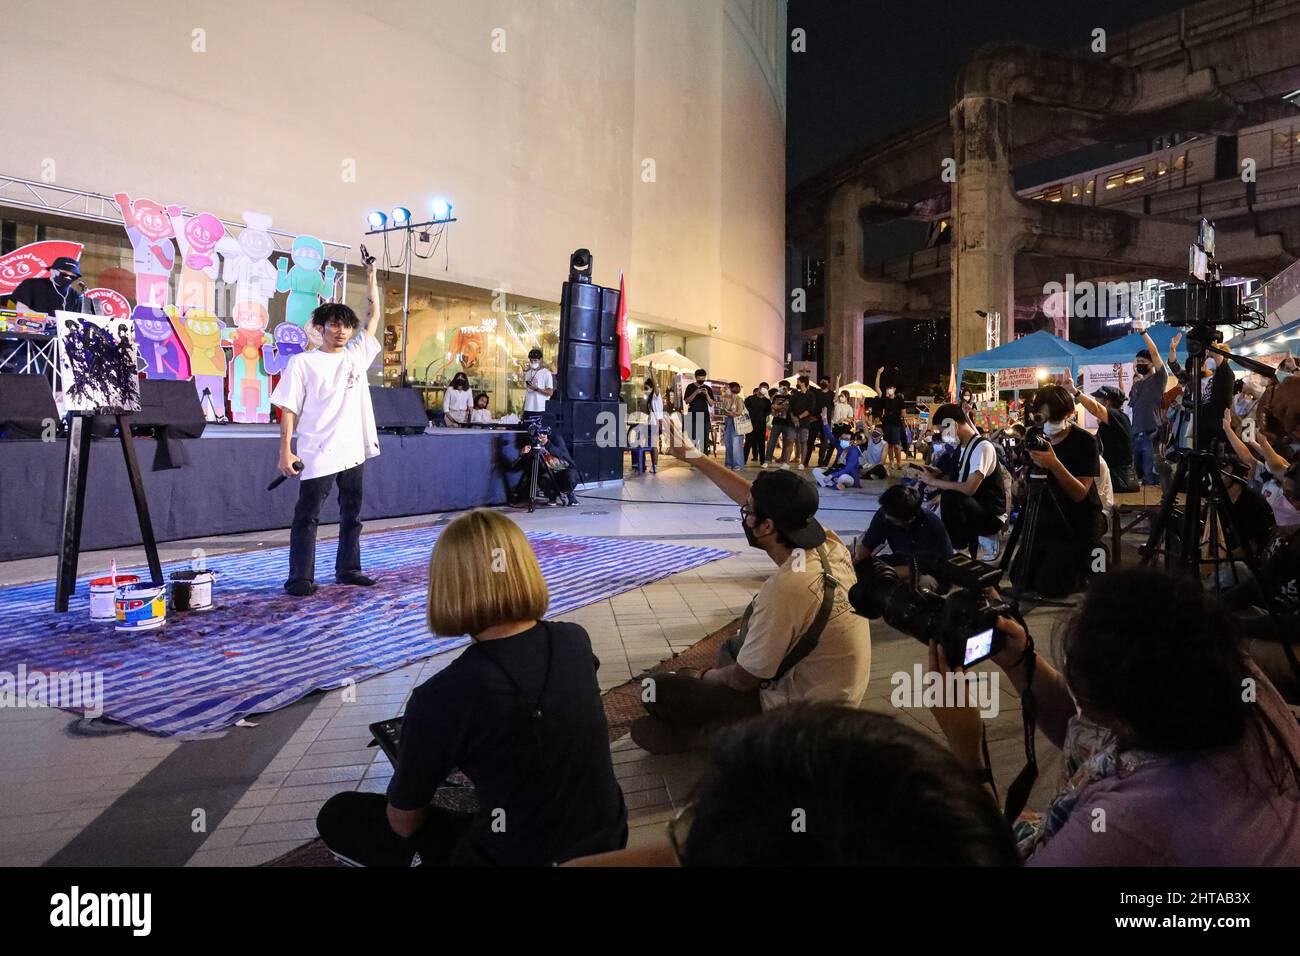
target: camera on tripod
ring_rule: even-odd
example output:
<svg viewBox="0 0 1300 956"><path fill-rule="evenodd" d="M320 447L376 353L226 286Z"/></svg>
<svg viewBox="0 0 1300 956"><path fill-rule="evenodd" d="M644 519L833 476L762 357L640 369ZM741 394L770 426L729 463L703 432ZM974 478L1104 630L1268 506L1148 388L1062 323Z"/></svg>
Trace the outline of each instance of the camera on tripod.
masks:
<svg viewBox="0 0 1300 956"><path fill-rule="evenodd" d="M956 554L942 560L931 569L938 580L952 588L944 596L918 585L915 580L903 583L894 567L873 556L856 564L857 583L851 588L849 598L855 612L870 619L882 618L890 625L924 643L934 640L939 644L950 667L970 667L1001 651L1005 639L997 629L997 618L1014 610L1013 605L988 595L987 590L996 585L1002 575L999 568L960 554Z"/></svg>
<svg viewBox="0 0 1300 956"><path fill-rule="evenodd" d="M1189 249L1189 278L1185 287L1167 289L1164 294L1164 320L1166 324L1179 327L1189 327L1240 324L1242 307L1241 286L1221 284L1219 265L1215 258L1215 227L1209 220L1202 218L1199 223L1197 240Z"/></svg>

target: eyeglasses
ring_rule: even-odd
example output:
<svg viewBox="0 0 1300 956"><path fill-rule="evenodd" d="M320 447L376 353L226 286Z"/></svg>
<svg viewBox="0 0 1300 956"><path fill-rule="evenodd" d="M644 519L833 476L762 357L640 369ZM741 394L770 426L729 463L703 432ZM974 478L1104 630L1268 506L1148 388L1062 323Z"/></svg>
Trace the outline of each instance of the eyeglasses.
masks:
<svg viewBox="0 0 1300 956"><path fill-rule="evenodd" d="M666 828L669 841L678 864L682 865L683 858L682 850L689 836L690 827L693 820L693 809L691 805L687 805L677 812L668 823Z"/></svg>

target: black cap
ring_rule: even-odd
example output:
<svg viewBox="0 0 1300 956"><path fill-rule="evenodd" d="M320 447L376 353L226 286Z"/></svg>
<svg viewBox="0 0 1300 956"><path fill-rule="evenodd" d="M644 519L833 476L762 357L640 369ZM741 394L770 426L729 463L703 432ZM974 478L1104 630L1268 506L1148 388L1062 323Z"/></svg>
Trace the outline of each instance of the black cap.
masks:
<svg viewBox="0 0 1300 956"><path fill-rule="evenodd" d="M819 502L819 496L816 487L792 472L783 470L760 473L750 487L755 510L760 517L771 520L778 530L797 547L808 549L819 547L826 541L826 532L815 518Z"/></svg>
<svg viewBox="0 0 1300 956"><path fill-rule="evenodd" d="M61 271L72 272L74 276L79 277L83 274L76 259L66 256L61 256L56 258L50 266L50 272Z"/></svg>
<svg viewBox="0 0 1300 956"><path fill-rule="evenodd" d="M1091 393L1091 397L1103 401L1113 404L1117 407L1122 406L1126 397L1120 389L1114 386L1107 385L1100 387Z"/></svg>

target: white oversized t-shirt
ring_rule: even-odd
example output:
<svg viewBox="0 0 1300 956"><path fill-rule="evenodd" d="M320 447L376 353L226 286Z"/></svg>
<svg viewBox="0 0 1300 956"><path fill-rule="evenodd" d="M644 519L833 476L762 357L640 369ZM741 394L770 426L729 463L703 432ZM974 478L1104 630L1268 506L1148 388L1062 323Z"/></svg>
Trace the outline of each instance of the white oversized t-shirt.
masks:
<svg viewBox="0 0 1300 956"><path fill-rule="evenodd" d="M525 382L531 382L534 387L544 389L551 389L555 386L552 374L548 368L543 365L540 369L534 370L530 368L525 373ZM528 389L525 396L524 411L529 412L541 412L545 411L547 396Z"/></svg>
<svg viewBox="0 0 1300 956"><path fill-rule="evenodd" d="M319 350L306 351L293 356L271 396L272 403L297 415L297 454L304 462L303 479L322 477L351 468L380 453L379 444L366 372L381 350L380 342L363 329L342 350L332 353Z"/></svg>

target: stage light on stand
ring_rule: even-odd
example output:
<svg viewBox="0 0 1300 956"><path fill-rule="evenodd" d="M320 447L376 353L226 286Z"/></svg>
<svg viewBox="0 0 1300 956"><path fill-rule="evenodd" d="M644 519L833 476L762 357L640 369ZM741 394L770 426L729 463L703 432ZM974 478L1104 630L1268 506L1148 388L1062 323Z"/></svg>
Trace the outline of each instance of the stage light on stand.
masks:
<svg viewBox="0 0 1300 956"><path fill-rule="evenodd" d="M391 221L394 226L403 226L410 222L411 215L410 210L404 207L396 206L391 209Z"/></svg>
<svg viewBox="0 0 1300 956"><path fill-rule="evenodd" d="M371 229L383 229L387 222L388 217L381 211L376 210L369 213L367 219L368 224Z"/></svg>
<svg viewBox="0 0 1300 956"><path fill-rule="evenodd" d="M436 197L430 202L430 207L433 215L436 220L445 220L451 218L452 211L454 207L450 201L443 197Z"/></svg>

